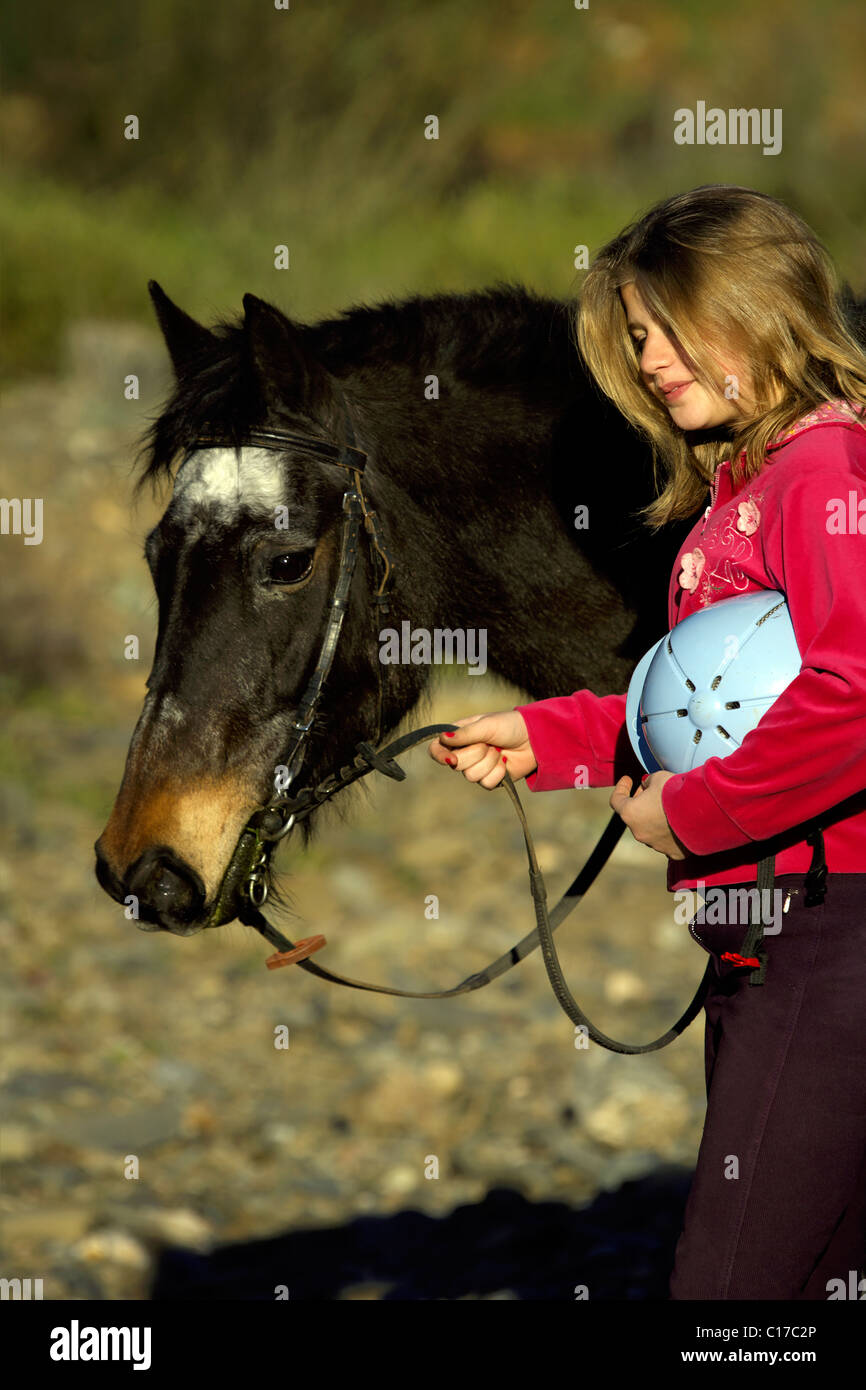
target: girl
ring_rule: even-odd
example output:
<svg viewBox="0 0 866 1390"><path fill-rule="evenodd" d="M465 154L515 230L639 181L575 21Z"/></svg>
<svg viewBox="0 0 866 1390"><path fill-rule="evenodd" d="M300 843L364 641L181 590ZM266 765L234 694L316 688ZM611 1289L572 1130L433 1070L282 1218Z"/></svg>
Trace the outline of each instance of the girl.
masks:
<svg viewBox="0 0 866 1390"><path fill-rule="evenodd" d="M571 788L576 767L587 768L589 786L614 786L610 803L638 841L667 856L670 891L725 886L724 925L689 924L692 937L712 956L715 974L705 1006L706 1120L669 1290L673 1299L814 1300L854 1296L866 1262L866 355L846 325L829 256L802 220L770 196L735 186L705 186L662 202L602 249L586 276L576 324L579 350L600 388L649 440L665 474L662 488L641 514L651 528L696 513L712 483L710 502L688 536L674 565L669 592L670 627L702 606L757 589L780 589L786 596L802 662L801 671L736 751L683 774L656 772L630 797L635 762L624 734L625 694L599 697L587 690L472 719L430 745L431 756L491 790L508 771L534 791ZM759 858L776 853L776 890L785 900L782 931L765 939L769 965L764 987L751 988L748 973L720 957L740 950L743 934L731 890L755 885ZM803 886L813 859L803 823L820 816L828 873L822 900Z"/></svg>

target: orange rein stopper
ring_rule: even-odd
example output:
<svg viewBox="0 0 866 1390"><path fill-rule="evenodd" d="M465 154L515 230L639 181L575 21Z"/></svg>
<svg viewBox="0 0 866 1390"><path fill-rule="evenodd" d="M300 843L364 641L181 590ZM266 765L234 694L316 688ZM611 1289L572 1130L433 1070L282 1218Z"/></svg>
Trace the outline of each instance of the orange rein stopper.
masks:
<svg viewBox="0 0 866 1390"><path fill-rule="evenodd" d="M298 942L290 951L282 952L276 952L267 958L265 964L270 971L305 959L326 945L326 938L322 935L313 935Z"/></svg>

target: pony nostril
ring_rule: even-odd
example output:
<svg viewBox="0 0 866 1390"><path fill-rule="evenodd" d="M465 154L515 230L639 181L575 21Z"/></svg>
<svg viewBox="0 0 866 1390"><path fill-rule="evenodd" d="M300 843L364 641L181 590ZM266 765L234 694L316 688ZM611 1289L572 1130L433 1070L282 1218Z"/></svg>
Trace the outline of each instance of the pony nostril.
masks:
<svg viewBox="0 0 866 1390"><path fill-rule="evenodd" d="M201 915L205 899L204 887L194 870L167 851L152 850L145 852L128 875L128 891L139 899L140 911L143 918L170 927L191 923Z"/></svg>
<svg viewBox="0 0 866 1390"><path fill-rule="evenodd" d="M164 865L160 865L152 872L149 883L149 895L150 905L159 913L161 906L170 914L188 921L192 916L197 896L194 886L182 876Z"/></svg>

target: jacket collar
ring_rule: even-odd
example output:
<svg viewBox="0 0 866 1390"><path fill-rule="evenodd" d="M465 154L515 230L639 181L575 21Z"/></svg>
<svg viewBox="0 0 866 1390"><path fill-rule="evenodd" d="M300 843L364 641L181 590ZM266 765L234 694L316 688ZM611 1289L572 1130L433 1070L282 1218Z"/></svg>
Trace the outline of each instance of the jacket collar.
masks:
<svg viewBox="0 0 866 1390"><path fill-rule="evenodd" d="M780 448L798 435L817 426L833 423L857 423L859 419L859 407L856 402L852 402L840 397L823 403L796 421L788 429L777 434L767 446L768 451Z"/></svg>
<svg viewBox="0 0 866 1390"><path fill-rule="evenodd" d="M797 420L787 429L774 436L767 447L767 453L779 449L801 434L811 429L833 423L857 423L859 419L859 405L840 397L823 403ZM713 505L727 500L742 488L734 489L731 462L728 458L719 464L715 474ZM740 456L741 461L745 455L744 450Z"/></svg>

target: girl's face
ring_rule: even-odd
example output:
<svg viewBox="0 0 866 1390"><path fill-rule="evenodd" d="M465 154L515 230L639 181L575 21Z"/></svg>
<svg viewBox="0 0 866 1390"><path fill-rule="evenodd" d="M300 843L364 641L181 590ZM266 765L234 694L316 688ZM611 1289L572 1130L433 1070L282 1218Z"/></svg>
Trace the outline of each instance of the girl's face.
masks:
<svg viewBox="0 0 866 1390"><path fill-rule="evenodd" d="M626 315L629 332L639 348L640 371L646 388L668 408L672 422L683 430L702 430L742 419L754 407L752 379L744 365L731 358L722 363L725 376L731 378L727 388L730 398L721 390L706 388L695 379L694 364L673 336L669 336L651 314L633 282L620 287L620 295Z"/></svg>

